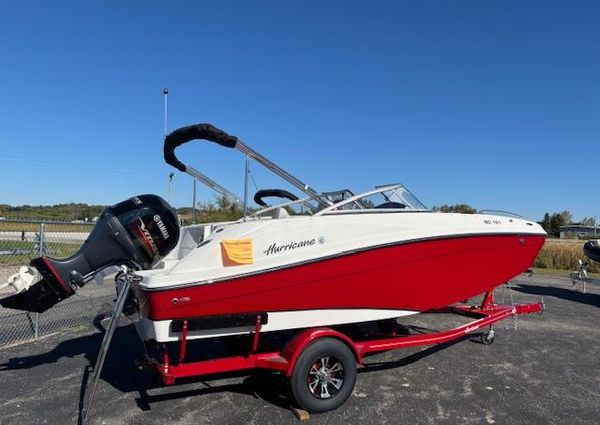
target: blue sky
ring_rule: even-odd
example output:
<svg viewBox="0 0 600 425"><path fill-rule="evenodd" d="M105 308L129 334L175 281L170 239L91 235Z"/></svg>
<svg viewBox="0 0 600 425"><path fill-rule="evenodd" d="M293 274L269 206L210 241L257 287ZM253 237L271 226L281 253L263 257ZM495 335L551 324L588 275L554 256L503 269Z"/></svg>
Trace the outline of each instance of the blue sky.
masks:
<svg viewBox="0 0 600 425"><path fill-rule="evenodd" d="M1 0L0 5L0 75L3 85L0 100L0 204L40 204L76 202L111 204L139 193L156 193L166 197L169 168L162 160L163 114L162 87L171 89L169 128L207 121L237 136L320 191L348 188L358 192L382 183L403 182L428 206L465 202L480 208L506 209L540 220L544 212L570 209L576 218L600 214L598 167L600 155L600 3L576 1L313 1L41 2ZM198 142L180 149L181 158L237 193L243 193L243 159L239 154ZM173 182L175 206L191 204L191 177L178 173ZM256 166L252 168L259 188L281 185ZM199 186L198 199L212 199L210 191Z"/></svg>

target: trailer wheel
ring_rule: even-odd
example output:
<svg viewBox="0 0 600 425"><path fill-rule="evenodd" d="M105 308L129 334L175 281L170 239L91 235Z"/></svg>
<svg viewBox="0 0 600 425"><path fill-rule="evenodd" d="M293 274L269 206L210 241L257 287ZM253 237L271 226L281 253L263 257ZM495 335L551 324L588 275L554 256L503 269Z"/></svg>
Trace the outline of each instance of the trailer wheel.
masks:
<svg viewBox="0 0 600 425"><path fill-rule="evenodd" d="M299 407L310 412L324 412L336 409L346 401L352 392L355 384L357 374L355 357L351 350L342 342L334 338L322 338L312 343L301 353L295 366L289 383L291 392Z"/></svg>

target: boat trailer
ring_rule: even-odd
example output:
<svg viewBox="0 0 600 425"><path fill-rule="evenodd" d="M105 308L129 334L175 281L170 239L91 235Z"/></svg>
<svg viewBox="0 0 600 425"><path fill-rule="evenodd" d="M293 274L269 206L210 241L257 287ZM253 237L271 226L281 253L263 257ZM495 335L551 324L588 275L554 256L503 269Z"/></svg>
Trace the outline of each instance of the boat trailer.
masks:
<svg viewBox="0 0 600 425"><path fill-rule="evenodd" d="M390 319L389 335L372 339L356 341L344 333L328 327L309 328L299 333L288 342L283 350L259 352L261 337L261 314L257 314L254 331L246 355L237 355L207 360L186 362L188 338L188 320L183 320L178 355L173 358L169 356L168 350L163 350L162 361L146 358L141 367L157 371L163 385L172 385L179 379L256 369L268 370L283 373L290 381L290 388L301 409L307 407L302 401L303 394L296 394L294 382L305 383L309 379L309 389L314 389L313 398L334 400L332 395L340 395L341 402L329 405L311 405L312 399L304 399L309 405L306 410L314 412L333 410L343 403L352 392L356 376L356 364L364 367L363 358L368 355L402 348L435 345L461 339L470 334L488 328L481 335L481 343L488 345L494 341L495 334L493 324L510 317L532 313L543 314L545 307L543 301L525 304L505 305L494 302L493 290L486 293L480 305L459 304L428 311L424 313L454 314L475 319L470 322L448 330L424 334L396 335L395 319ZM85 391L78 423L84 425L91 407L95 391L109 346L133 282L127 278L121 288L108 326L104 336L93 372L90 391ZM345 390L346 396L334 392L342 387L343 382L335 372L341 367L347 384ZM343 368L344 353L349 353L353 367ZM296 415L306 418L307 412L297 409ZM331 365L326 364L332 358L336 361L338 356L341 360Z"/></svg>

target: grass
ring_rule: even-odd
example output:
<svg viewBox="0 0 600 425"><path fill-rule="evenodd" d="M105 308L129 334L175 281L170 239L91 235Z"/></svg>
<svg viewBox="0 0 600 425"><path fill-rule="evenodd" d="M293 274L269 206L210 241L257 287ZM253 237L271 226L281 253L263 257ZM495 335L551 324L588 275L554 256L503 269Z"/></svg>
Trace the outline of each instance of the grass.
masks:
<svg viewBox="0 0 600 425"><path fill-rule="evenodd" d="M0 255L0 267L5 266L11 266L24 265L29 263L31 259L38 257L40 254L33 237L32 233L40 234L40 224L35 222L0 220L0 230L7 238L11 236L16 238L14 240L6 239L7 240L0 239L0 250L15 250L26 251L15 255ZM69 234L76 233L89 233L92 228L92 224L52 223L45 223L45 233L55 233L54 238L57 233L62 233L60 242L48 241L44 242L45 250L44 254L56 258L65 258L76 252L82 244L83 240L69 236ZM25 240L20 240L21 236L21 232L26 232Z"/></svg>
<svg viewBox="0 0 600 425"><path fill-rule="evenodd" d="M39 251L35 247L33 242L9 240L0 240L0 250L11 250L15 249L24 250L28 250L28 254L16 255L0 255L0 267L5 266L15 266L28 264L31 259L39 256ZM45 242L45 254L57 258L64 258L70 256L78 250L83 241L75 241L71 243L63 242Z"/></svg>
<svg viewBox="0 0 600 425"><path fill-rule="evenodd" d="M551 269L545 268L535 268L534 266L533 270L534 274L539 275L557 276L564 277L571 277L571 273L576 269L570 270ZM600 273L588 273L588 277L595 279L600 279Z"/></svg>
<svg viewBox="0 0 600 425"><path fill-rule="evenodd" d="M23 231L26 232L40 232L40 225L39 223L23 221L25 222L4 220L0 220L0 232L10 232L19 233ZM92 229L92 224L60 223L47 223L45 226L45 231L50 232L88 232Z"/></svg>
<svg viewBox="0 0 600 425"><path fill-rule="evenodd" d="M556 270L573 271L579 268L578 259L584 259L583 252L583 245L586 241L576 240L566 240L548 239L539 254L534 263L534 267L538 269L545 269ZM590 261L589 268L590 273L600 273L600 264Z"/></svg>

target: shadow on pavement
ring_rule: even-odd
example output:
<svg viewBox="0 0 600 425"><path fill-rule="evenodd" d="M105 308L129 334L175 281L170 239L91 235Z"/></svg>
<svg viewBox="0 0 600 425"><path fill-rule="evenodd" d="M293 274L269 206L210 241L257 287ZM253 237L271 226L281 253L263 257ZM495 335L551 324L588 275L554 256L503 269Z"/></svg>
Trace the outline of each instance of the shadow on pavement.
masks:
<svg viewBox="0 0 600 425"><path fill-rule="evenodd" d="M9 359L7 363L0 364L0 371L6 370L27 369L33 368L44 364L55 363L62 358L67 357L72 358L83 354L88 359L94 358L102 339L102 334L92 334L61 342L51 350L45 353L31 355L20 357L14 357Z"/></svg>
<svg viewBox="0 0 600 425"><path fill-rule="evenodd" d="M569 289L546 286L537 286L531 285L519 284L512 288L519 292L536 295L550 296L597 307L600 307L600 295L591 293L584 293L577 289Z"/></svg>
<svg viewBox="0 0 600 425"><path fill-rule="evenodd" d="M276 406L288 408L290 404L287 395L285 379L272 373L257 371L248 377L248 372L235 374L231 373L211 376L210 379L197 379L181 380L180 383L198 382L204 384L202 388L195 389L177 390L177 386L165 387L159 382L157 374L153 371L138 370L134 365L135 359L143 356L143 348L132 324L118 328L108 352L106 362L100 378L123 393L134 392L140 393L136 402L141 410L150 410L151 403L173 399L178 399L214 393L231 392L249 395L266 401ZM61 358L72 358L83 355L89 363L81 370L82 378L80 392L80 409L85 397L87 384L91 377L92 365L95 361L103 337L103 333L93 333L61 342L51 350L44 353L10 358L6 363L0 364L0 371L8 370L31 369L44 365L59 362ZM247 376L242 382L216 386L212 386L210 382L219 379ZM158 388L165 391L155 395L148 394L149 390Z"/></svg>
<svg viewBox="0 0 600 425"><path fill-rule="evenodd" d="M480 333L474 333L445 343L434 345L426 349L417 352L396 361L384 362L365 363L363 368L358 370L358 373L364 373L366 372L386 370L407 366L433 354L450 347L467 339L472 342L481 344L479 337Z"/></svg>
<svg viewBox="0 0 600 425"><path fill-rule="evenodd" d="M251 375L246 377L243 382L212 386L210 382L215 379L224 378L229 378L247 375L248 373L233 374L231 373L213 377L211 381L205 380L200 381L205 387L194 389L189 389L181 391L164 392L160 394L151 395L147 393L148 388L139 390L139 397L136 401L139 408L144 411L149 411L153 403L199 396L217 393L230 392L252 396L256 398L261 399L273 405L281 408L288 409L292 403L288 396L286 381L284 377L278 374L260 371L256 371ZM177 385L175 385L172 389L177 390Z"/></svg>
<svg viewBox="0 0 600 425"><path fill-rule="evenodd" d="M282 375L267 371L255 371L248 377L248 372L230 373L211 376L209 379L192 378L179 381L180 384L197 382L204 384L202 388L178 390L178 386L166 387L159 382L155 371L139 370L134 367L134 361L143 355L143 348L132 324L118 328L109 350L101 379L123 393L139 393L136 403L141 410L150 410L153 403L217 393L230 392L247 395L263 400L278 407L288 409L291 403L288 395L286 379ZM84 400L88 381L103 337L103 333L94 333L61 342L51 350L45 353L12 358L6 363L0 365L0 371L6 370L30 369L47 364L56 363L62 358L67 357L72 358L83 355L89 363L81 370L82 378L80 392L80 408ZM475 342L476 334L471 334L461 339L433 346L395 361L370 363L359 369L359 373L397 368L408 365L469 338ZM214 386L210 382L220 379L246 376L244 381ZM149 394L149 390L161 388L160 394Z"/></svg>
<svg viewBox="0 0 600 425"><path fill-rule="evenodd" d="M132 324L118 328L110 346L102 373L102 379L114 387L123 392L137 391L141 388L149 388L159 386L154 372L137 370L134 365L135 360L143 355L143 347ZM80 356L84 356L88 363L82 371L82 375L87 376L86 370L92 367L95 362L103 337L103 333L94 333L62 341L51 350L44 353L10 358L6 363L0 364L0 371L8 370L31 369L42 365L56 363L63 358L74 358Z"/></svg>

